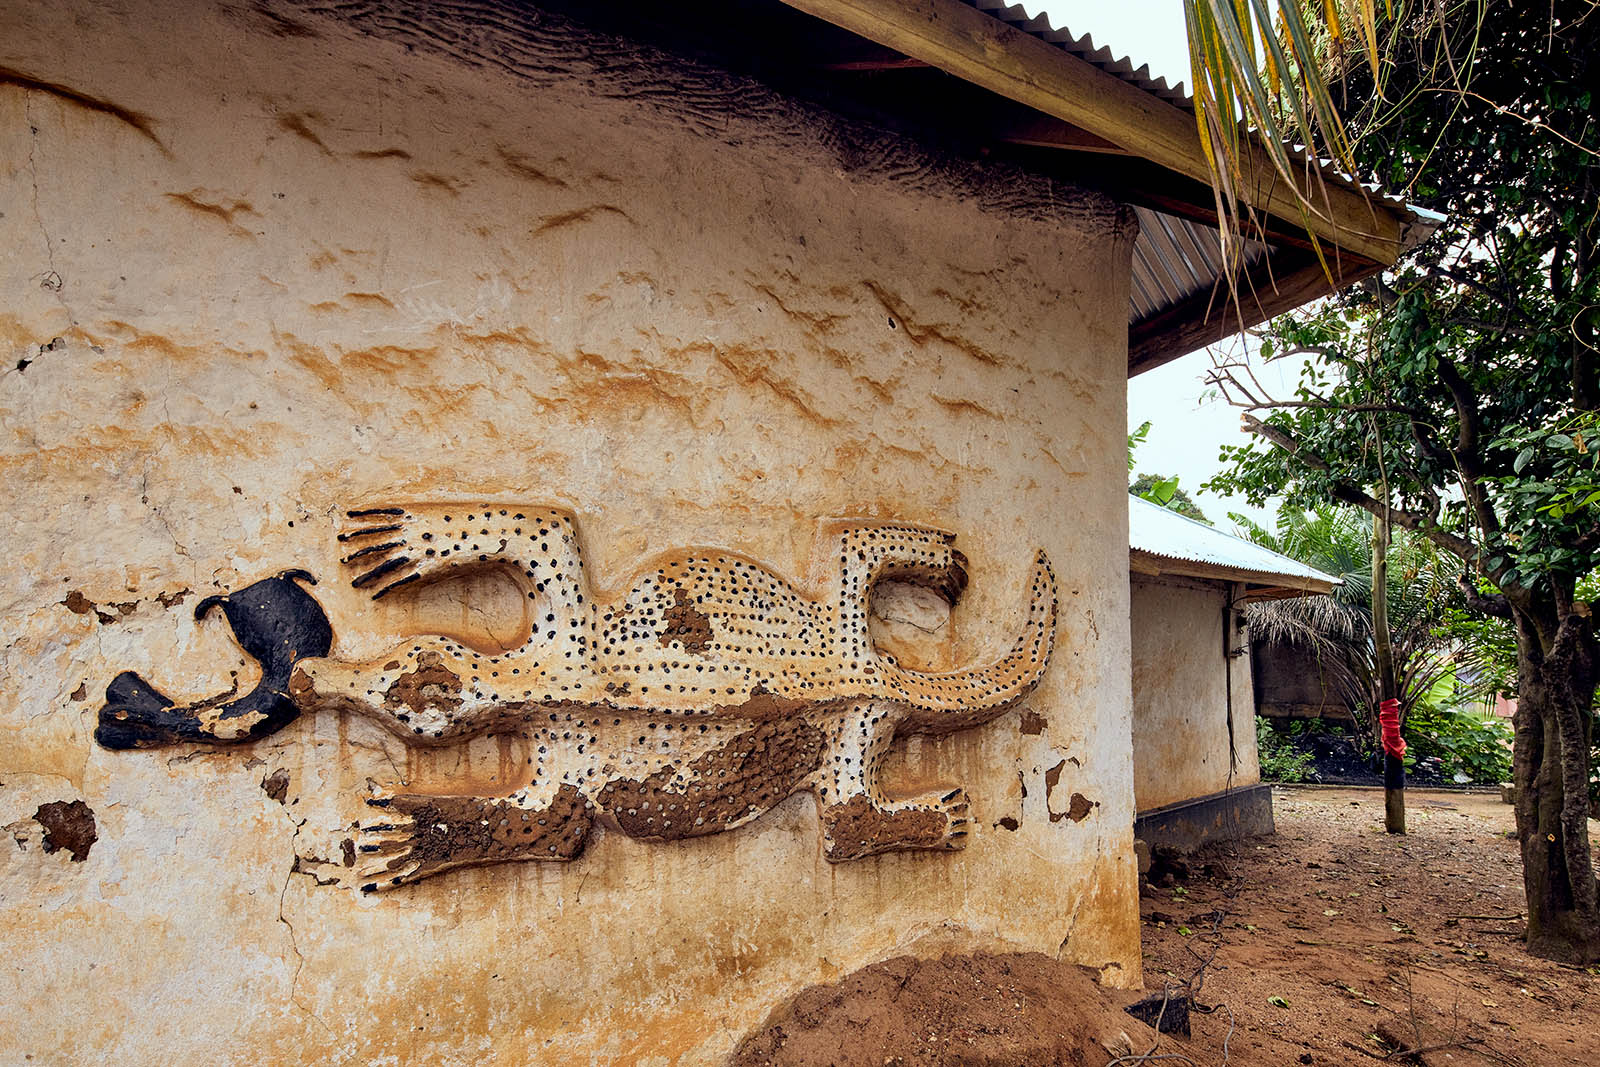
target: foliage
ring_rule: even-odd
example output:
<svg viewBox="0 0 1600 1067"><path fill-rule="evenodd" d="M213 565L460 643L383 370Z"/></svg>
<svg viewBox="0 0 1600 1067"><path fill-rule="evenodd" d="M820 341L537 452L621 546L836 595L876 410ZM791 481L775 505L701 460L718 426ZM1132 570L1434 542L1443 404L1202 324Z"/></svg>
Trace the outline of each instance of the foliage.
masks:
<svg viewBox="0 0 1600 1067"><path fill-rule="evenodd" d="M1179 486L1179 477L1164 478L1158 475L1141 474L1131 484L1129 490L1131 494L1209 525L1210 521ZM1136 468L1136 450L1146 441L1152 424L1148 419L1127 435L1127 460L1130 473Z"/></svg>
<svg viewBox="0 0 1600 1067"><path fill-rule="evenodd" d="M1510 780L1512 731L1509 724L1495 716L1476 711L1425 704L1414 709L1404 731L1407 742L1407 763L1430 758L1440 758L1446 777L1460 771L1476 783L1492 784Z"/></svg>
<svg viewBox="0 0 1600 1067"><path fill-rule="evenodd" d="M1443 631L1460 650L1457 661L1464 680L1462 694L1464 699L1490 703L1498 696L1517 699L1517 651L1515 634L1509 620L1487 616L1465 609L1454 609L1447 613ZM1591 775L1589 785L1591 804L1600 811L1600 733L1591 740ZM1592 604L1600 600L1600 573L1593 573L1577 586L1576 595L1580 600ZM1600 716L1600 691L1596 691L1594 702L1595 713Z"/></svg>
<svg viewBox="0 0 1600 1067"><path fill-rule="evenodd" d="M1331 596L1310 596L1250 604L1245 611L1253 638L1310 650L1336 695L1347 705L1359 724L1358 744L1369 753L1377 745L1373 714L1380 698L1372 617L1372 520L1357 509L1320 504L1307 511L1286 505L1280 508L1274 533L1240 515L1231 516L1251 540L1341 579ZM1451 573L1437 549L1425 540L1401 531L1391 547L1388 587L1392 641L1403 720L1435 690L1436 684L1450 672L1450 639L1440 631L1448 609L1459 600Z"/></svg>
<svg viewBox="0 0 1600 1067"><path fill-rule="evenodd" d="M1178 477L1165 478L1159 475L1145 473L1138 476L1129 487L1130 494L1137 496L1200 522L1210 525L1210 521L1180 486Z"/></svg>
<svg viewBox="0 0 1600 1067"><path fill-rule="evenodd" d="M1490 704L1500 697L1515 698L1517 686L1517 652L1516 638L1511 622L1507 619L1485 615L1462 605L1447 611L1440 630L1459 650L1457 661L1462 681L1464 699ZM1488 583L1480 580L1477 584L1481 594L1488 595L1494 592Z"/></svg>
<svg viewBox="0 0 1600 1067"><path fill-rule="evenodd" d="M1334 500L1359 506L1431 541L1471 572L1462 592L1473 608L1512 621L1517 642L1520 702L1514 762L1529 909L1529 942L1536 951L1574 960L1600 960L1600 897L1590 859L1584 794L1592 773L1593 704L1600 649L1587 606L1576 595L1578 583L1600 566L1600 479L1596 462L1600 384L1600 124L1595 121L1600 75L1600 15L1593 0L1554 0L1548 5L1485 4L1477 0L1401 4L1379 22L1380 62L1339 68L1340 90L1357 105L1352 153L1360 176L1399 189L1446 216L1434 235L1387 273L1309 312L1276 320L1261 334L1261 359L1308 359L1293 397L1266 397L1247 361L1219 362L1211 381L1246 411L1244 423L1261 443L1223 450L1230 469L1206 486L1259 501L1281 492L1298 505ZM1374 68L1387 79L1383 92L1374 85Z"/></svg>
<svg viewBox="0 0 1600 1067"><path fill-rule="evenodd" d="M1406 760L1408 769L1417 762L1438 759L1443 774L1448 777L1461 773L1477 784L1493 784L1511 779L1511 726L1492 712L1461 705L1470 692L1458 684L1454 670L1444 674L1414 708L1404 730L1408 746Z"/></svg>
<svg viewBox="0 0 1600 1067"><path fill-rule="evenodd" d="M1373 0L1323 0L1321 4L1294 0L1252 0L1185 0L1184 6L1191 61L1191 80L1197 129L1216 193L1224 256L1236 268L1242 261L1244 243L1239 238L1254 220L1240 192L1263 177L1246 131L1260 131L1259 154L1289 189L1298 190L1307 169L1289 145L1310 145L1314 155L1328 158L1353 171L1354 156L1325 71L1341 64L1347 51L1366 52L1373 70L1385 70L1379 59L1380 28ZM1299 193L1296 206L1308 230L1317 208L1314 189L1311 198ZM1392 14L1391 0L1385 0L1384 9Z"/></svg>
<svg viewBox="0 0 1600 1067"><path fill-rule="evenodd" d="M1262 358L1311 355L1295 397L1264 405L1237 375L1223 374L1223 391L1266 415L1256 432L1270 447L1225 448L1232 470L1207 486L1260 499L1286 485L1296 503L1333 499L1376 504L1386 488L1399 525L1472 534L1440 541L1472 563L1503 592L1568 584L1594 569L1600 554L1600 432L1596 426L1600 379L1595 347L1600 305L1600 124L1594 123L1592 55L1600 50L1600 18L1582 19L1592 4L1557 4L1548 25L1511 5L1486 8L1456 2L1410 13L1383 60L1397 98L1379 101L1361 70L1351 71L1344 88L1366 103L1355 153L1372 179L1404 185L1448 214L1435 236L1382 282L1362 287L1309 313L1280 319L1264 332Z"/></svg>
<svg viewBox="0 0 1600 1067"><path fill-rule="evenodd" d="M1307 781L1314 761L1314 754L1297 749L1291 737L1274 728L1272 720L1261 716L1256 716L1257 745L1262 780L1290 783Z"/></svg>
<svg viewBox="0 0 1600 1067"><path fill-rule="evenodd" d="M1147 438L1152 425L1150 420L1145 420L1139 427L1127 434L1127 465L1130 473L1134 470L1136 463L1135 455L1137 448L1143 444Z"/></svg>

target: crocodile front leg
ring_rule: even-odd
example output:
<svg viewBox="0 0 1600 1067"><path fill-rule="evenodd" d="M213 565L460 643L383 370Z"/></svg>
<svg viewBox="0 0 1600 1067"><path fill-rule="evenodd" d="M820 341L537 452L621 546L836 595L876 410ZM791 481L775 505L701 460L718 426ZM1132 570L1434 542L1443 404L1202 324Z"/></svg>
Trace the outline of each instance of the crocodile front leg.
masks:
<svg viewBox="0 0 1600 1067"><path fill-rule="evenodd" d="M968 824L968 797L959 787L891 802L882 795L878 782L879 767L889 748L901 711L885 703L868 703L853 709L843 720L831 741L828 759L816 785L825 856L830 862L842 862L893 851L918 850L953 850L965 847Z"/></svg>
<svg viewBox="0 0 1600 1067"><path fill-rule="evenodd" d="M579 856L587 842L596 811L576 786L562 785L545 803L532 800L525 792L499 798L456 795L378 794L366 801L379 810L374 816L357 823L343 843L342 857L326 860L300 860L299 869L320 879L358 887L367 892L385 890L458 868L528 860L567 861Z"/></svg>

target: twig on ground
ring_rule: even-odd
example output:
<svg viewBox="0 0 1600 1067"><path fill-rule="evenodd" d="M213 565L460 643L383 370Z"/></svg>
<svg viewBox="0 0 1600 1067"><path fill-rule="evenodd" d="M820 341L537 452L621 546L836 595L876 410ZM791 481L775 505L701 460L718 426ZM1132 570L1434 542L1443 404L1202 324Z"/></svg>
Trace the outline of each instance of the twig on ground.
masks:
<svg viewBox="0 0 1600 1067"><path fill-rule="evenodd" d="M1374 1059L1382 1060L1387 1058L1387 1056L1373 1052L1347 1040L1341 1040L1340 1044L1347 1048Z"/></svg>
<svg viewBox="0 0 1600 1067"><path fill-rule="evenodd" d="M1369 1050L1347 1040L1341 1040L1340 1045L1370 1058L1382 1061L1396 1061L1430 1052L1484 1045L1484 1040L1480 1038L1471 1037L1410 1048L1395 1049L1382 1054Z"/></svg>
<svg viewBox="0 0 1600 1067"><path fill-rule="evenodd" d="M1485 1042L1480 1038L1469 1037L1450 1041L1421 1046L1413 1048L1395 1050L1377 1058L1385 1060L1393 1060L1411 1056L1415 1056L1429 1052L1480 1045Z"/></svg>

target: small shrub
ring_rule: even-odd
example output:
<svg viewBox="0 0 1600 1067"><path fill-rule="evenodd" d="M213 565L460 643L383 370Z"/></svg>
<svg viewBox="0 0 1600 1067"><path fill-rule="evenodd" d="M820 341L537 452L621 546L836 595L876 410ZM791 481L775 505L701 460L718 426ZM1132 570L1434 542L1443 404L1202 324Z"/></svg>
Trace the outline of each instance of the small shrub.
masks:
<svg viewBox="0 0 1600 1067"><path fill-rule="evenodd" d="M1433 707L1420 703L1408 715L1404 730L1408 745L1407 762L1437 758L1447 778L1459 772L1475 783L1490 784L1510 780L1512 727L1495 715L1475 711Z"/></svg>
<svg viewBox="0 0 1600 1067"><path fill-rule="evenodd" d="M1289 783L1306 781L1314 761L1314 754L1297 749L1292 737L1280 733L1266 717L1256 716L1259 767L1262 780Z"/></svg>

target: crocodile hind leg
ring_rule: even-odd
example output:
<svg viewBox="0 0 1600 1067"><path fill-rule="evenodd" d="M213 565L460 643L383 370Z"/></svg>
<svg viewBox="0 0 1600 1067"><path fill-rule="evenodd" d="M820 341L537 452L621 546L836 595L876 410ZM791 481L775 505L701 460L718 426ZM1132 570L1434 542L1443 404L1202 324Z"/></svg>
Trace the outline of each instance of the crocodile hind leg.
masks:
<svg viewBox="0 0 1600 1067"><path fill-rule="evenodd" d="M831 741L824 768L815 785L824 840L824 856L835 863L893 851L918 850L952 850L964 847L968 824L968 799L963 789L950 789L893 801L884 797L878 785L878 769L892 742L899 714L891 704L873 703L856 706L844 716Z"/></svg>
<svg viewBox="0 0 1600 1067"><path fill-rule="evenodd" d="M389 889L458 868L522 861L568 861L577 857L587 844L598 810L592 798L599 771L593 724L579 712L551 713L549 722L532 732L530 740L537 751L528 785L504 795L440 795L374 789L364 802L373 811L352 824L333 858L301 856L297 868L321 880L373 891Z"/></svg>

